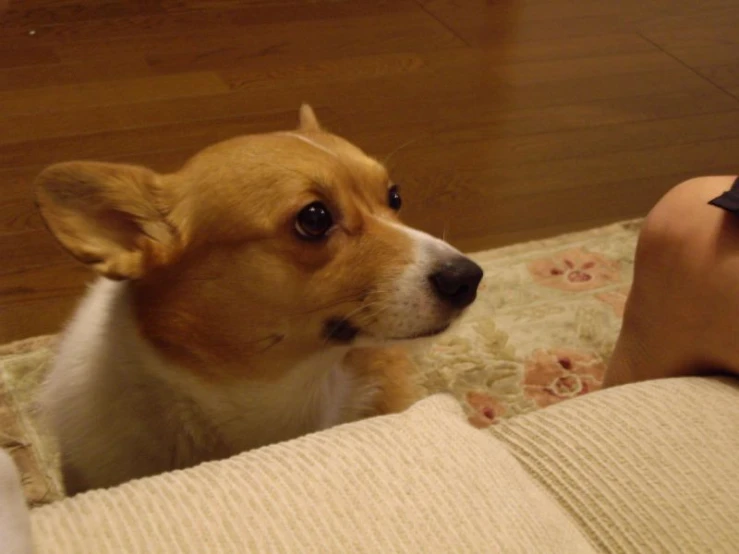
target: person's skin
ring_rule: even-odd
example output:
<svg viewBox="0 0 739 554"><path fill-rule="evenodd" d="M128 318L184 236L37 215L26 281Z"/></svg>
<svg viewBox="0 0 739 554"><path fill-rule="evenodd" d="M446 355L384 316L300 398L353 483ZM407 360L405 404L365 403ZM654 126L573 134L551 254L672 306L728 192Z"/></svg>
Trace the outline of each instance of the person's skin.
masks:
<svg viewBox="0 0 739 554"><path fill-rule="evenodd" d="M698 177L682 183L665 195L647 216L637 247L633 285L627 302L622 329L606 375L604 387L657 378L716 373L732 373L739 376L739 216L710 205L709 201L729 189L736 177Z"/></svg>

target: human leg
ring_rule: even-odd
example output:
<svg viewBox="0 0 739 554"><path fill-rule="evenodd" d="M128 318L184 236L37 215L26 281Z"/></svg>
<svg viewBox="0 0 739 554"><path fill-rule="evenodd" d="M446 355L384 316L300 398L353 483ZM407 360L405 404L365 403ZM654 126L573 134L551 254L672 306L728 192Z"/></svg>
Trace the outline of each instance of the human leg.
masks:
<svg viewBox="0 0 739 554"><path fill-rule="evenodd" d="M715 372L727 372L739 375L739 217L707 203L731 187L735 177L702 177L681 183L662 198L647 217L640 237L636 255L634 281L627 303L622 330L606 376L605 387L656 378Z"/></svg>

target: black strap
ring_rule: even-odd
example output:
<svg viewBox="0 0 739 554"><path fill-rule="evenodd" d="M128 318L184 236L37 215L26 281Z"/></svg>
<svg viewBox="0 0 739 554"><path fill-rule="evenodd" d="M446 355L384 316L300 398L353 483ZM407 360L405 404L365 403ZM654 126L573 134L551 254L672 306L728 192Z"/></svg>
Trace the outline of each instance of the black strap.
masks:
<svg viewBox="0 0 739 554"><path fill-rule="evenodd" d="M718 197L710 201L709 204L733 213L739 213L739 178L737 178L730 189Z"/></svg>

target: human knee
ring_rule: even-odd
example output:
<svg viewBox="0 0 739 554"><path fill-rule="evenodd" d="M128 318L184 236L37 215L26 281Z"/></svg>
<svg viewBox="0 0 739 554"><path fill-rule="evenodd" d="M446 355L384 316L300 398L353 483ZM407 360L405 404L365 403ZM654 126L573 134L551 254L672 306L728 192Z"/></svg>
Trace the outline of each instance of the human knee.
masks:
<svg viewBox="0 0 739 554"><path fill-rule="evenodd" d="M720 195L730 187L731 179L722 177L700 177L685 181L676 186L663 196L649 213L644 222L640 235L637 253L637 262L658 262L668 260L672 265L676 262L675 257L683 257L687 260L694 261L696 255L706 246L724 213L718 208L707 205L710 200Z"/></svg>
<svg viewBox="0 0 739 554"><path fill-rule="evenodd" d="M676 254L690 237L690 214L691 204L690 197L694 189L688 181L675 187L662 197L650 211L644 220L639 237L636 255L637 271L645 264L654 265Z"/></svg>

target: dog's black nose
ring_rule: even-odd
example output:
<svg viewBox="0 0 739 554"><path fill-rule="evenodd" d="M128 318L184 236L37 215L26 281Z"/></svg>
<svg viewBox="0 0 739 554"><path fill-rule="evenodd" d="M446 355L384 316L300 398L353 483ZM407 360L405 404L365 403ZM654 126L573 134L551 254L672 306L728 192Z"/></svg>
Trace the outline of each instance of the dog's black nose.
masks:
<svg viewBox="0 0 739 554"><path fill-rule="evenodd" d="M435 291L441 299L460 309L469 306L475 299L478 286L483 276L483 271L476 263L465 257L460 257L446 263L437 271L429 277Z"/></svg>

